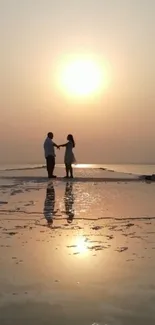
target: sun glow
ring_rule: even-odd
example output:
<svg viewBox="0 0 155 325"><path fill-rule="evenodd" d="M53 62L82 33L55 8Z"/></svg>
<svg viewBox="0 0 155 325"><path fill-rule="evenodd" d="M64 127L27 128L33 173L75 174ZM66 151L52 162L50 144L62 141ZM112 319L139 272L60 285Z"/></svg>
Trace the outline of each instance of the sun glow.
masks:
<svg viewBox="0 0 155 325"><path fill-rule="evenodd" d="M86 96L98 93L106 85L107 81L106 73L101 64L99 65L95 60L84 58L75 58L75 59L65 62L60 72L60 83L62 88L65 93L70 95L71 96L83 97Z"/></svg>

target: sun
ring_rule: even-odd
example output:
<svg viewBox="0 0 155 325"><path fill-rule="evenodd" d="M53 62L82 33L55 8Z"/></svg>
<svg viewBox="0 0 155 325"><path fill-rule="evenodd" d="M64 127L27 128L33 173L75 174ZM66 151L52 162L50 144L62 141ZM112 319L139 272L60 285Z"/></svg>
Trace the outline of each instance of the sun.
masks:
<svg viewBox="0 0 155 325"><path fill-rule="evenodd" d="M100 91L103 85L104 81L102 67L94 61L90 59L85 58L85 59L78 58L64 64L64 65L61 72L61 80L60 82L62 87L65 92L71 96L76 96L80 97L87 96L93 94L94 94Z"/></svg>

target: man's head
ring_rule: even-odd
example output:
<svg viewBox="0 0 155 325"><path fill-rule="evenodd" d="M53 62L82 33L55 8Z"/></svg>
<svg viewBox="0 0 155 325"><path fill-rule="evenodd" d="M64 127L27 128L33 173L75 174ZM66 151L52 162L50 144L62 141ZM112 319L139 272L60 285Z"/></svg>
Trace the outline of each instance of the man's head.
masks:
<svg viewBox="0 0 155 325"><path fill-rule="evenodd" d="M53 135L54 136L52 132L48 132L47 136L51 139L53 139Z"/></svg>

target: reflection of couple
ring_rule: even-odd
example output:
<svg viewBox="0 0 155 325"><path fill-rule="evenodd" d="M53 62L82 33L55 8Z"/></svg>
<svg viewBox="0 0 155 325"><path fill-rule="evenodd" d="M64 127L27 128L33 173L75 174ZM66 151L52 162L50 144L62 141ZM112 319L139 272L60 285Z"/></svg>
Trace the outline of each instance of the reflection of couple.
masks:
<svg viewBox="0 0 155 325"><path fill-rule="evenodd" d="M49 184L46 191L46 196L44 204L44 215L47 221L47 222L49 225L53 223L53 217L56 213L57 211L54 210L55 206L55 191L53 185L54 184Z"/></svg>
<svg viewBox="0 0 155 325"><path fill-rule="evenodd" d="M70 224L73 220L74 216L74 207L73 209L74 202L73 185L74 184L70 182L67 182L66 185L65 194L64 196L65 210L66 215L68 216L67 220Z"/></svg>
<svg viewBox="0 0 155 325"><path fill-rule="evenodd" d="M46 192L46 196L44 206L44 215L47 221L48 225L51 225L53 222L53 218L56 214L58 210L55 210L55 190L53 185L52 183L48 185ZM74 203L73 184L69 182L67 182L66 185L64 197L65 208L65 212L68 217L67 216L67 220L70 224L73 220L74 216L74 211L73 207Z"/></svg>
<svg viewBox="0 0 155 325"><path fill-rule="evenodd" d="M72 177L73 179L73 170L72 165L75 161L74 152L73 154L73 149L75 146L75 144L73 136L70 133L67 137L67 143L60 145L58 145L53 142L53 138L54 136L52 132L47 133L47 137L44 143L44 151L45 153L46 163L48 175L49 178L57 178L55 177L57 176L53 175L55 164L55 147L58 149L60 149L60 147L64 147L66 148L65 152L64 161L66 169L66 177L64 178L69 178L69 174L71 179Z"/></svg>

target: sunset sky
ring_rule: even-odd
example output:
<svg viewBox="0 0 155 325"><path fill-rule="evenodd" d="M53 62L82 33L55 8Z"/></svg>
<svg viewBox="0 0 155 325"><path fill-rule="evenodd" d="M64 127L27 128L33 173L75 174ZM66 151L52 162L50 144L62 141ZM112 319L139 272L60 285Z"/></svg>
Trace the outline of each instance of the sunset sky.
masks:
<svg viewBox="0 0 155 325"><path fill-rule="evenodd" d="M44 161L42 144L48 131L53 131L55 136L55 142L59 144L64 142L68 133L73 133L76 141L76 154L78 162L94 163L155 162L155 18L155 0L0 0L0 45L1 49L0 62L0 163L40 163ZM72 62L81 78L84 63L89 63L84 81L87 85L81 86L81 79L77 86L78 92L74 94L77 78L71 77ZM63 162L63 151L58 156L58 162ZM64 84L64 72L68 79L68 85ZM83 94L80 87L87 87Z"/></svg>

